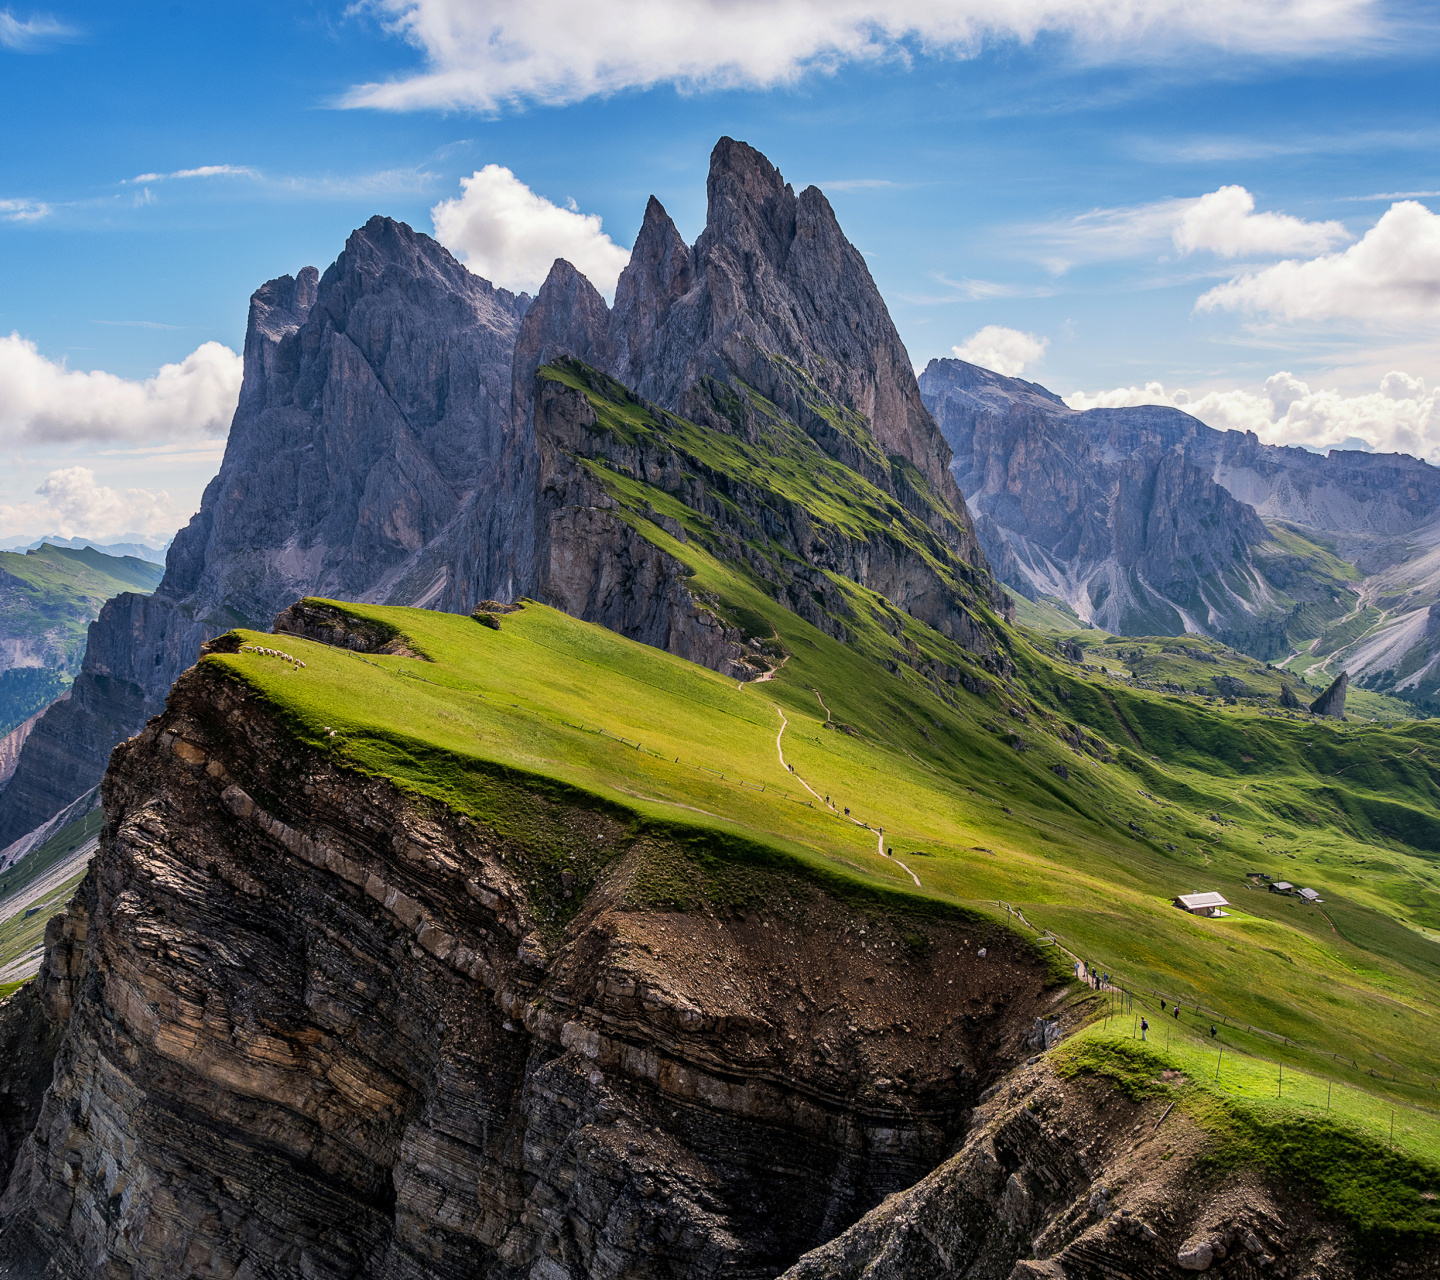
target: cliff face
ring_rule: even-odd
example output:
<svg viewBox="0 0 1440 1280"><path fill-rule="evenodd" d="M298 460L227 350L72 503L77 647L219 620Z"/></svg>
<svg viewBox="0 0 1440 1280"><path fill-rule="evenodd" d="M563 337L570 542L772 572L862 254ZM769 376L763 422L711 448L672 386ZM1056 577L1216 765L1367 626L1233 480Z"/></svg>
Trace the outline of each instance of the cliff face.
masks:
<svg viewBox="0 0 1440 1280"><path fill-rule="evenodd" d="M695 568L686 562L686 542L761 585L767 594L832 636L844 638L854 613L843 582L862 585L999 668L1007 642L987 614L994 582L954 554L957 516L936 502L916 473L897 467L879 488L833 458L806 433L764 401L741 400L714 387L705 417L728 428L719 432L639 404L617 383L572 360L542 370L533 416L544 486L537 502L537 597L570 613L744 679L755 674L741 641L768 639L724 622L725 601L694 585Z"/></svg>
<svg viewBox="0 0 1440 1280"><path fill-rule="evenodd" d="M533 417L536 369L560 356L578 357L658 405L726 434L750 430L733 407L756 396L800 428L825 455L855 469L926 524L961 568L965 594L1002 614L1009 605L991 577L949 467L949 449L925 406L906 354L862 258L844 237L824 196L814 187L796 196L765 158L744 144L723 138L712 156L707 229L689 248L653 198L612 309L570 264L558 262L534 306L471 275L434 241L381 217L357 231L323 279L312 269L266 284L252 299L241 399L224 461L196 516L171 547L165 579L151 600L122 595L109 603L93 631L75 697L39 723L0 802L0 847L30 830L98 780L110 748L159 710L166 689L208 638L238 623L261 624L295 599L310 594L465 611L479 599L536 594L553 567L540 538L553 521L544 495L569 483L544 469ZM693 633L694 602L630 535L576 508L570 543L608 583L560 588L545 598L584 601L585 615L712 663L724 663L733 640ZM923 567L888 563L882 546L873 563L855 558L855 581L918 602L929 592L904 581L934 579ZM954 611L938 595L922 605L928 620Z"/></svg>
<svg viewBox="0 0 1440 1280"><path fill-rule="evenodd" d="M917 1185L886 1200L852 1228L800 1260L781 1280L915 1280L919 1277L964 1276L971 1280L1067 1280L1072 1277L1172 1277L1209 1271L1228 1276L1352 1276L1368 1272L1355 1258L1352 1241L1291 1188L1252 1169L1221 1179L1196 1174L1209 1142L1184 1111L1170 1113L1164 1100L1129 1101L1092 1076L1060 1078L1047 1063L1017 1069L977 1110L963 1145L948 1161ZM1391 1255L1383 1265L1386 1275L1417 1278L1438 1274L1435 1261Z"/></svg>
<svg viewBox="0 0 1440 1280"><path fill-rule="evenodd" d="M1326 547L1342 531L1314 517L1339 512L1338 491L1350 492L1345 516L1356 528L1386 517L1363 496L1375 486L1357 483L1337 458L1261 445L1253 436L1215 431L1179 410L1159 406L1075 412L1044 388L953 360L935 360L921 377L923 392L956 453L952 469L978 515L978 532L1003 581L1033 599L1044 596L1060 599L1083 619L1120 634L1208 633L1262 657L1276 657L1347 615L1355 607L1352 585L1336 573Z"/></svg>
<svg viewBox="0 0 1440 1280"><path fill-rule="evenodd" d="M744 906L709 899L702 876L690 910L657 909L639 891L648 867L687 855L607 812L497 776L511 790L507 831L490 829L351 773L297 743L236 686L203 664L180 679L166 714L114 754L101 851L68 914L55 920L36 998L0 1011L0 1041L30 1029L42 1054L64 1031L47 1096L43 1061L1 1119L14 1167L0 1203L0 1253L9 1276L130 1277L250 1276L643 1278L772 1275L944 1158L980 1091L1028 1051L1025 1035L1051 1003L1041 962L1012 935L928 920L868 921L809 883L762 870Z"/></svg>
<svg viewBox="0 0 1440 1280"><path fill-rule="evenodd" d="M72 698L48 711L31 735L0 804L0 847L24 834L99 780L112 747L161 709L166 691L210 637L240 623L262 625L297 597L312 593L413 604L432 603L448 584L447 558L424 556L480 488L499 486L495 462L509 421L513 343L527 302L470 274L433 240L389 219L375 218L355 233L323 277L313 268L267 283L251 298L241 396L220 471L207 488L199 511L168 552L166 574L153 596L122 594L109 601L94 624Z"/></svg>

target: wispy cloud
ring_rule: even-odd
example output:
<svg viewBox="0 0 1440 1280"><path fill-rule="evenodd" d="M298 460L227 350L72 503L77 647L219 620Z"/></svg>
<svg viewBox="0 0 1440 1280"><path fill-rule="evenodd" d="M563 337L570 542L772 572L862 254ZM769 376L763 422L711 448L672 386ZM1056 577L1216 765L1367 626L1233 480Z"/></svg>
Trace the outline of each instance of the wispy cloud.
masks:
<svg viewBox="0 0 1440 1280"><path fill-rule="evenodd" d="M34 221L48 216L51 211L51 206L43 202L24 199L0 199L0 220L16 222Z"/></svg>
<svg viewBox="0 0 1440 1280"><path fill-rule="evenodd" d="M51 45L75 39L81 34L79 30L49 15L35 13L26 19L17 18L9 8L0 10L0 46L13 52L26 53L42 53Z"/></svg>
<svg viewBox="0 0 1440 1280"><path fill-rule="evenodd" d="M1243 187L1230 185L1198 197L1172 198L1129 207L1099 208L1067 219L1016 228L1016 234L1032 243L1037 260L1055 275L1063 275L1076 265L1162 254L1171 250L1184 256L1199 251L1230 258L1242 256L1276 257L1288 253L1319 252L1352 237L1341 222L1308 222L1287 214L1256 210L1253 196Z"/></svg>
<svg viewBox="0 0 1440 1280"><path fill-rule="evenodd" d="M152 184L170 180L219 177L242 177L258 179L262 176L258 170L249 166L222 165L207 165L164 173L160 172L150 172L141 174L129 179L122 180L122 185L145 184Z"/></svg>
<svg viewBox="0 0 1440 1280"><path fill-rule="evenodd" d="M818 182L816 185L827 191L854 191L891 188L895 188L901 185L890 180L873 178L857 178L855 179L843 179Z"/></svg>
<svg viewBox="0 0 1440 1280"><path fill-rule="evenodd" d="M1029 299L1055 296L1058 291L1054 286L1047 285L1035 286L998 282L972 278L953 279L937 274L934 278L948 290L942 294L912 294L900 295L902 300L913 305L942 305L960 302L983 301L999 299Z"/></svg>
<svg viewBox="0 0 1440 1280"><path fill-rule="evenodd" d="M1342 202L1357 202L1386 201L1414 199L1440 198L1440 190L1423 190L1421 191L1406 191L1379 193L1361 196L1339 197Z"/></svg>
<svg viewBox="0 0 1440 1280"><path fill-rule="evenodd" d="M1399 130L1358 130L1327 134L1301 134L1286 138L1241 136L1204 137L1185 139L1169 137L1132 139L1127 148L1136 158L1155 163L1203 164L1262 160L1305 155L1336 155L1390 151L1423 151L1433 149L1440 137L1433 128Z"/></svg>

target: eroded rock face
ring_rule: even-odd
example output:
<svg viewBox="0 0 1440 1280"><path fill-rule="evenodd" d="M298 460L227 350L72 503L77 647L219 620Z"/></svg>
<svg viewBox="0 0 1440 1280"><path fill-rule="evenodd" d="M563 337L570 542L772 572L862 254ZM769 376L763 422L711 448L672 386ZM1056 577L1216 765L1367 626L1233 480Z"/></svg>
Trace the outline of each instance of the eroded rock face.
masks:
<svg viewBox="0 0 1440 1280"><path fill-rule="evenodd" d="M1345 704L1348 685L1348 673L1342 671L1324 692L1310 706L1311 712L1316 715L1341 719L1345 719Z"/></svg>
<svg viewBox="0 0 1440 1280"><path fill-rule="evenodd" d="M571 265L559 262L534 305L469 273L434 241L391 219L375 218L353 234L333 267L270 281L252 299L240 403L220 472L169 553L166 577L153 597L117 596L94 626L74 696L41 718L0 801L0 849L98 782L111 747L160 710L165 692L208 639L236 625L262 626L294 600L311 595L468 611L479 599L533 595L553 562L536 540L550 523L542 495L557 477L543 470L532 415L536 368L560 356L578 356L658 404L727 431L736 427L714 408L715 395L742 383L769 398L827 451L904 502L967 566L970 592L999 614L1011 607L989 572L949 470L949 449L923 404L910 363L862 257L845 239L823 194L812 188L796 196L763 155L725 138L712 155L707 228L693 249L686 244L653 198L612 309ZM612 538L592 548L598 579L583 591L589 617L723 669L731 640L694 631L695 603L677 591L670 568L614 525L586 514L570 539L578 553L596 535ZM884 548L866 585L903 581L914 566L885 563ZM947 602L932 598L926 618L944 616ZM571 557L570 578L587 566ZM581 592L573 582L556 600Z"/></svg>
<svg viewBox="0 0 1440 1280"><path fill-rule="evenodd" d="M168 552L166 575L153 596L121 595L107 603L92 630L72 698L51 708L33 731L0 804L0 848L27 832L100 780L111 748L162 708L166 691L207 639L236 625L265 627L278 611L305 594L418 605L435 603L450 581L452 556L442 536L480 489L496 490L509 415L514 341L529 299L494 287L468 272L436 241L379 216L354 233L323 278L313 266L263 285L251 299L240 400L219 473L206 489L199 511Z"/></svg>
<svg viewBox="0 0 1440 1280"><path fill-rule="evenodd" d="M798 1261L781 1280L911 1280L962 1276L969 1280L1074 1280L1106 1277L1163 1278L1205 1271L1236 1277L1381 1274L1359 1264L1344 1231L1316 1215L1312 1206L1251 1170L1221 1178L1198 1176L1196 1161L1208 1148L1206 1136L1179 1109L1167 1113L1165 1100L1131 1103L1095 1077L1059 1078L1045 1062L1020 1068L986 1096L959 1151L916 1186L889 1198L846 1231ZM1434 1258L1387 1258L1383 1275L1429 1278L1440 1273Z"/></svg>
<svg viewBox="0 0 1440 1280"><path fill-rule="evenodd" d="M626 895L646 860L684 856L595 809L544 798L496 776L491 803L530 838L507 836L333 767L325 756L296 745L238 687L204 664L178 682L166 714L117 751L106 784L107 820L101 851L69 912L54 924L41 1004L24 1014L65 1028L50 1088L0 1201L0 1254L11 1276L128 1277L250 1276L643 1278L771 1275L945 1158L981 1089L1025 1052L1024 1035L1053 1005L1041 962L1010 935L916 921L926 945L890 947L895 926L866 920L802 882L771 872L744 913L699 904L692 912L660 911Z"/></svg>

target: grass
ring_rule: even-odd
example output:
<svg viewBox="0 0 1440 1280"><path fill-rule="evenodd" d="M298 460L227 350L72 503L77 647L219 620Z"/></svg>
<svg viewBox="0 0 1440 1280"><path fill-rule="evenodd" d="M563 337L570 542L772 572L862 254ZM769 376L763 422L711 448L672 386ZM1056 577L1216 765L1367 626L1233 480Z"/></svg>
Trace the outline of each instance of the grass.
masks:
<svg viewBox="0 0 1440 1280"><path fill-rule="evenodd" d="M1238 1166L1259 1166L1283 1182L1305 1184L1319 1205L1347 1222L1368 1260L1378 1260L1392 1250L1419 1251L1433 1249L1440 1236L1440 1116L1411 1108L1395 1107L1367 1093L1247 1055L1188 1033L1152 1025L1148 1044L1139 1041L1134 1015L1126 1013L1093 1024L1052 1053L1055 1068L1066 1077L1088 1074L1105 1077L1131 1099L1160 1098L1171 1101L1198 1123L1212 1141L1200 1167L1203 1175L1219 1179Z"/></svg>
<svg viewBox="0 0 1440 1280"><path fill-rule="evenodd" d="M1423 1101L1435 1063L1440 947L1417 928L1440 928L1440 881L1433 855L1359 836L1365 810L1334 820L1335 801L1381 803L1363 769L1322 784L1335 765L1379 746L1440 745L1434 729L1414 724L1403 734L1270 721L1251 712L1203 710L1069 673L1068 698L1046 691L1063 716L1024 696L1025 720L1010 717L996 686L982 697L955 686L941 697L914 667L878 672L865 650L875 637L839 644L756 592L750 603L765 614L791 656L773 681L745 686L536 604L503 618L499 632L453 615L349 605L357 616L390 620L432 661L359 655L287 638L304 671L249 652L205 659L268 698L306 741L356 768L386 776L491 822L513 822L514 786L566 789L598 798L635 822L651 823L750 858L781 858L807 873L921 907L926 901L1003 918L1002 900L1132 986L1208 1006L1292 1043L1258 1037L1295 1065L1318 1071L1334 1052L1399 1079L1368 1083L1407 1101ZM1388 807L1422 819L1438 793L1430 765L1397 752L1408 781L1382 777ZM1258 867L1319 888L1327 902L1319 909L1245 887L1245 872ZM1173 893L1219 887L1237 906L1225 921L1195 920L1168 905ZM809 784L871 828L857 827L813 799L780 766L774 742L785 712L785 755ZM1080 722L1113 763L1071 749L1064 737ZM1040 676L1067 677L1033 651L1016 675L1042 687ZM921 891L877 847L875 828L922 879ZM1031 749L1017 753L1010 741L1012 724Z"/></svg>
<svg viewBox="0 0 1440 1280"><path fill-rule="evenodd" d="M695 600L754 640L777 667L771 680L744 685L535 603L488 624L428 611L338 604L401 635L421 659L364 655L285 637L304 669L254 652L212 652L202 670L247 684L306 743L354 770L382 776L521 838L533 855L526 874L554 929L575 909L557 890L564 872L591 884L611 854L553 825L544 799L583 800L638 834L654 833L638 878L642 899L683 908L703 898L752 901L797 875L886 911L982 916L996 930L1024 920L1136 990L1216 1011L1235 1050L1284 1061L1287 1070L1334 1075L1381 1106L1435 1107L1440 997L1440 724L1355 725L1280 713L1273 703L1287 674L1209 641L1077 633L1089 665L1061 661L1052 634L1006 627L971 599L979 631L1004 647L987 661L837 572L807 573L816 626L787 607L799 560L771 530L803 518L829 547L889 540L962 598L975 584L914 478L863 449L855 471L839 464L759 396L715 386L716 409L746 426L736 436L656 413L582 366L565 364L546 373L594 406L594 453L578 460L616 503L610 513L680 565ZM1174 894L1218 888L1234 904L1225 919L1199 920L1172 908ZM1235 704L1174 690L1221 672L1258 686ZM1326 901L1317 908L1255 888L1251 870L1316 888ZM644 481L619 446L662 459L674 491ZM1272 1119L1282 1134L1311 1117L1282 1098ZM257 632L237 631L229 647L265 642ZM827 416L815 409L846 440L856 424Z"/></svg>

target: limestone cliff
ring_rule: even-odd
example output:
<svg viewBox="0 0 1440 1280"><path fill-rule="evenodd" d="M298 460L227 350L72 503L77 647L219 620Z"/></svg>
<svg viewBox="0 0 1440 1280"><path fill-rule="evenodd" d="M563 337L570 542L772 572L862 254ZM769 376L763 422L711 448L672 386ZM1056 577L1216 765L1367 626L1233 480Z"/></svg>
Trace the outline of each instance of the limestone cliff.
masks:
<svg viewBox="0 0 1440 1280"><path fill-rule="evenodd" d="M479 1277L589 1280L773 1275L945 1158L982 1090L1028 1052L1026 1034L1055 1004L1044 962L1019 938L973 919L862 914L812 883L773 867L713 896L698 865L689 867L693 904L682 911L647 897L648 868L687 862L686 850L592 799L496 773L506 824L492 828L353 773L297 741L241 687L203 663L178 681L166 713L116 752L107 777L103 847L68 914L55 920L37 993L0 1013L0 1048L24 1034L40 1056L63 1036L42 1103L48 1063L36 1059L0 1119L14 1164L0 1202L0 1268L10 1277Z"/></svg>
<svg viewBox="0 0 1440 1280"><path fill-rule="evenodd" d="M612 309L570 264L558 263L534 305L471 275L432 239L380 217L354 233L334 266L269 282L252 298L241 397L221 471L170 551L166 575L154 597L116 596L94 626L74 696L38 724L0 801L0 847L31 830L98 781L113 743L138 730L206 639L236 624L260 625L297 598L312 594L467 611L479 600L539 593L553 563L536 539L550 526L557 476L545 472L532 414L536 370L560 356L579 357L653 403L721 432L746 432L733 406L756 395L803 431L822 453L855 470L927 525L963 578L962 594L1001 615L1009 604L990 575L949 466L949 448L924 405L907 355L860 254L846 240L825 197L813 187L797 196L764 157L744 144L723 138L712 155L707 228L692 249L653 198ZM592 512L575 508L571 543L611 575L608 586L567 587L546 598L586 600L587 616L718 664L734 640L691 635L695 605L653 553ZM911 577L935 585L928 569L896 563L882 544L873 560L852 556L855 581L883 592ZM899 588L928 618L953 614L955 604L911 583Z"/></svg>
<svg viewBox="0 0 1440 1280"><path fill-rule="evenodd" d="M436 242L391 219L377 217L355 232L323 278L313 267L267 283L252 296L245 343L243 384L220 472L207 488L199 511L170 547L165 575L154 595L121 594L108 602L93 626L73 697L46 714L31 736L0 802L0 847L21 836L99 780L112 747L158 711L174 678L194 661L203 641L237 624L265 625L286 604L311 592L417 605L432 601L446 588L447 565L422 554L454 520L477 489L498 487L495 465L509 418L512 350L528 297L510 295L468 272Z"/></svg>
<svg viewBox="0 0 1440 1280"><path fill-rule="evenodd" d="M1336 570L1328 548L1348 519L1355 535L1374 521L1393 523L1398 509L1364 474L1331 457L1262 445L1250 434L1217 432L1179 410L1161 406L1074 411L1043 387L954 360L933 360L922 375L921 390L956 453L952 469L977 514L978 533L1003 582L1031 598L1059 599L1086 621L1120 634L1208 633L1260 657L1278 657L1353 611L1353 585ZM1435 471L1410 458L1411 470Z"/></svg>

